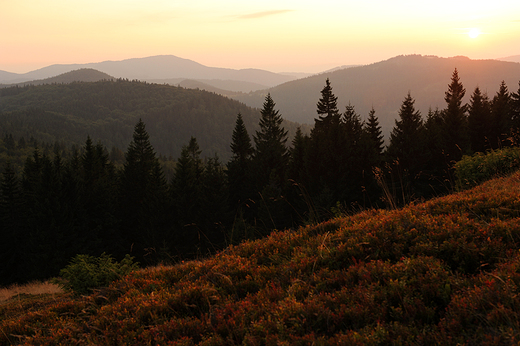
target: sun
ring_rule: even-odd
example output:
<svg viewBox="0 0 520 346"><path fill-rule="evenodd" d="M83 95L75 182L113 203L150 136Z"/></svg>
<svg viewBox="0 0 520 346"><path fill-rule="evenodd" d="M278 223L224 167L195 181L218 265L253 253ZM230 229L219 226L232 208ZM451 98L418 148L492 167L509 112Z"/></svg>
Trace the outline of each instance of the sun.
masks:
<svg viewBox="0 0 520 346"><path fill-rule="evenodd" d="M481 33L479 29L477 28L470 28L468 32L468 36L473 39L477 38Z"/></svg>

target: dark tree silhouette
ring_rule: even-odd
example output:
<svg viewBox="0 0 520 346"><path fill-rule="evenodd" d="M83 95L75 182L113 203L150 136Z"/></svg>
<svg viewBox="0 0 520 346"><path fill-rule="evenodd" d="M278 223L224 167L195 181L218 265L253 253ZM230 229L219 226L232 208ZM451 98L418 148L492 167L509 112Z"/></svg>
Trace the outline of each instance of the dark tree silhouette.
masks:
<svg viewBox="0 0 520 346"><path fill-rule="evenodd" d="M252 198L254 193L252 186L253 182L251 169L252 157L254 151L241 114L239 113L237 116L235 127L233 131L231 145L232 157L227 165L227 172L229 183L229 195L231 206L234 208Z"/></svg>
<svg viewBox="0 0 520 346"><path fill-rule="evenodd" d="M379 121L375 113L374 107L369 112L368 118L365 124L365 130L368 134L373 143L375 151L379 157L382 155L384 148L384 138L382 132L382 128L379 123Z"/></svg>
<svg viewBox="0 0 520 346"><path fill-rule="evenodd" d="M468 126L471 143L471 150L477 152L484 152L490 145L489 141L492 136L492 130L493 126L491 116L489 99L486 94L482 94L479 87L476 87L472 95L468 109Z"/></svg>
<svg viewBox="0 0 520 346"><path fill-rule="evenodd" d="M121 226L127 240L128 251L134 249L136 256L144 256L147 248L157 248L162 242L161 226L165 223L163 219L166 214L167 196L167 183L162 172L162 169L156 156L154 149L150 143L144 122L140 119L134 128L133 139L129 146L125 156L126 160L121 175L119 212L121 221Z"/></svg>
<svg viewBox="0 0 520 346"><path fill-rule="evenodd" d="M442 129L443 141L442 145L444 153L450 161L457 161L461 159L462 155L470 153L470 144L468 132L467 115L466 116L467 105L462 103L466 91L459 79L457 68L452 75L451 82L448 87L448 90L445 94L445 100L447 104L447 108L443 110L442 114L443 120L443 125Z"/></svg>
<svg viewBox="0 0 520 346"><path fill-rule="evenodd" d="M505 140L509 137L512 124L511 105L511 98L506 85L504 81L502 81L498 91L491 102L491 108L492 122L490 123L492 131L491 132L491 139L493 148L498 148L504 145L510 144Z"/></svg>
<svg viewBox="0 0 520 346"><path fill-rule="evenodd" d="M255 144L254 159L255 169L258 175L257 186L260 192L267 184L274 184L280 189L285 183L285 173L288 161L288 151L286 145L288 132L282 126L283 120L278 110L275 110L275 104L269 93L265 99L261 112L261 116L259 124L260 129L253 138Z"/></svg>

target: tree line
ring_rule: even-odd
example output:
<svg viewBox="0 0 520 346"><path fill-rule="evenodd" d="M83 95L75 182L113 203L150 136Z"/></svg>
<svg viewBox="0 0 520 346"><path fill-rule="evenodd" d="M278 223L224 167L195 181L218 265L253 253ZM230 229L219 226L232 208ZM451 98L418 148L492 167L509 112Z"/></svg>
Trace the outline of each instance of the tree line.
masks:
<svg viewBox="0 0 520 346"><path fill-rule="evenodd" d="M465 89L455 69L445 94L446 108L430 110L424 121L410 92L405 96L387 146L384 141L376 112L373 108L364 122L351 103L340 113L330 80L326 80L317 104L317 118L309 135L298 130L291 144L279 112L270 94L266 96L257 130L250 136L239 112L230 142L232 157L224 164L217 155L205 159L194 136L183 147L169 177L152 144L144 122L139 119L121 165L116 165L105 147L88 137L83 147L64 158L58 149L51 155L36 149L25 162L21 174L17 174L9 162L4 167L0 184L1 284L47 278L57 274L75 254L99 255L104 252L122 259L128 252L144 265L203 256L245 239L259 238L272 231L321 221L339 214L365 208L392 207L450 192L453 179L453 164L464 155L517 143L517 132L520 125L520 82L518 92L510 94L504 82L491 100L476 87L468 105L464 104ZM14 139L6 135L9 147L17 146Z"/></svg>

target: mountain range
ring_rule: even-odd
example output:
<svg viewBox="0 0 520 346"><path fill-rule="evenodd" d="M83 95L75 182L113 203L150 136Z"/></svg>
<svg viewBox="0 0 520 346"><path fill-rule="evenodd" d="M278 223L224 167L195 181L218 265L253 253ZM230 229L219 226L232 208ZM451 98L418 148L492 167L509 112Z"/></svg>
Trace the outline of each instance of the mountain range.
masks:
<svg viewBox="0 0 520 346"><path fill-rule="evenodd" d="M399 107L409 91L415 102L415 106L425 118L429 110L445 108L444 96L453 72L457 68L461 81L466 89L466 102L468 102L472 93L477 86L492 99L503 80L511 91L516 91L520 80L520 55L491 60L475 60L460 56L448 58L433 56L410 55L395 57L376 63L360 66L342 66L314 75L289 75L254 69L237 70L208 67L187 59L170 56L161 56L86 64L54 65L21 75L0 71L0 83L44 84L67 83L73 80L92 81L115 78L136 79L159 84L166 84L210 91L239 101L251 107L260 108L265 100L265 96L270 93L284 119L303 124L313 124L316 117L316 106L326 79L330 80L341 111L349 102L364 119L374 107L387 140L398 116Z"/></svg>
<svg viewBox="0 0 520 346"><path fill-rule="evenodd" d="M143 58L128 59L120 61L108 61L96 63L78 64L61 64L53 65L23 74L12 73L0 70L0 84L12 84L44 79L52 77L75 70L89 68L98 70L116 78L134 79L162 84L166 83L171 84L172 79L182 80L187 79L203 80L210 85L214 79L221 82L226 81L243 82L250 84L246 86L241 85L234 91L248 91L268 88L285 82L300 78L303 74L281 74L253 68L240 70L224 68L209 67L188 59L181 58L171 55L162 55Z"/></svg>
<svg viewBox="0 0 520 346"><path fill-rule="evenodd" d="M372 106L376 112L386 138L395 124L401 104L409 92L415 100L415 107L425 119L429 110L442 109L447 105L444 98L454 70L457 69L460 80L466 89L465 101L469 102L470 97L477 86L491 98L498 90L503 80L511 92L518 90L520 78L520 63L492 60L473 60L466 57L443 58L434 56L409 55L399 56L373 64L336 70L285 83L266 90L232 95L231 97L252 107L260 107L267 93L270 93L282 115L286 119L300 123L313 124L316 117L316 106L327 78L331 81L334 95L338 97L338 106L342 112L350 102L362 118L366 118Z"/></svg>

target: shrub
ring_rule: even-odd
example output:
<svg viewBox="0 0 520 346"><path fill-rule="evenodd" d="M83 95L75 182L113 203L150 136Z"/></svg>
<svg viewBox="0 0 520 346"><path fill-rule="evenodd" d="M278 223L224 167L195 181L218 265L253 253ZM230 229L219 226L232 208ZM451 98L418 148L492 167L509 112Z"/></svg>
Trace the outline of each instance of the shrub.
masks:
<svg viewBox="0 0 520 346"><path fill-rule="evenodd" d="M482 153L478 152L471 156L464 156L460 161L455 164L455 172L457 180L457 189L462 190L475 186L494 177L510 173L520 168L520 148L503 148L505 149L491 151L487 153Z"/></svg>
<svg viewBox="0 0 520 346"><path fill-rule="evenodd" d="M98 257L87 255L76 255L67 266L60 271L60 277L54 281L66 290L71 291L77 294L88 294L92 289L107 286L112 282L118 279L134 270L138 269L138 264L133 262L133 257L126 255L124 259L120 262L115 261L110 255L104 253Z"/></svg>

